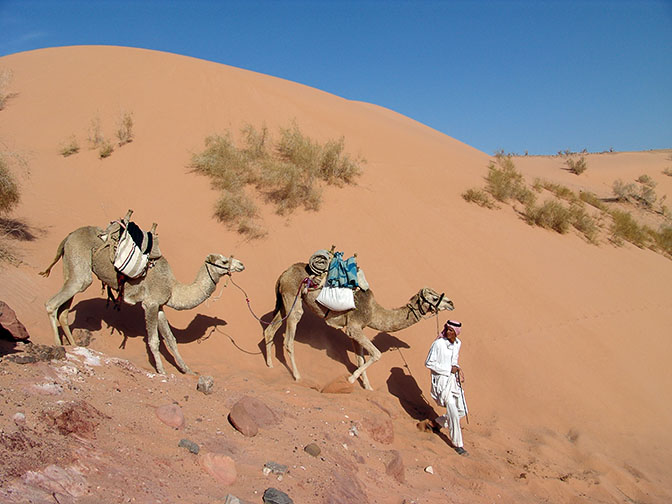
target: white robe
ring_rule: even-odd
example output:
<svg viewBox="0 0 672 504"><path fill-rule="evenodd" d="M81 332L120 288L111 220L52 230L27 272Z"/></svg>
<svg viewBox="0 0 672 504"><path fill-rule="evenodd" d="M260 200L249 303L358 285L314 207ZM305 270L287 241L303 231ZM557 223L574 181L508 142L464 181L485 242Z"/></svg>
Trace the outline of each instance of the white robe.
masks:
<svg viewBox="0 0 672 504"><path fill-rule="evenodd" d="M460 418L466 415L468 410L463 395L463 391L457 382L456 374L451 372L452 366L459 366L458 362L461 343L458 337L453 344L447 338L438 338L433 342L426 359L425 366L431 370L431 395L438 405L446 407L451 399L455 402L458 412Z"/></svg>

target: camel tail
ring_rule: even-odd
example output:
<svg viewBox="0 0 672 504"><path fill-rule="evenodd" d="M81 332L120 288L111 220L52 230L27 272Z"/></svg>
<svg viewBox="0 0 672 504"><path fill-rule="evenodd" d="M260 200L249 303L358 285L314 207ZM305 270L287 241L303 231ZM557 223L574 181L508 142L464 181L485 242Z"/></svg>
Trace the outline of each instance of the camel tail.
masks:
<svg viewBox="0 0 672 504"><path fill-rule="evenodd" d="M43 271L38 274L46 278L50 275L50 272L54 265L63 257L64 253L64 247L67 237L62 240L62 241L59 245L57 251L56 256L48 267Z"/></svg>

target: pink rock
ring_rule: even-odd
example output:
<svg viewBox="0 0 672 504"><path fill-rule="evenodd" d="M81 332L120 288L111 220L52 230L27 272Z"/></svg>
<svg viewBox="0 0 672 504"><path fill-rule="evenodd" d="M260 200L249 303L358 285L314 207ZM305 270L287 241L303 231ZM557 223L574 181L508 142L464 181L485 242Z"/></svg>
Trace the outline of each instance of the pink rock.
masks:
<svg viewBox="0 0 672 504"><path fill-rule="evenodd" d="M390 419L377 417L367 417L362 422L364 429L374 440L383 444L391 444L394 440L394 432L393 425Z"/></svg>
<svg viewBox="0 0 672 504"><path fill-rule="evenodd" d="M245 396L234 404L229 415L229 420L234 427L245 436L251 437L255 436L258 432L259 427L267 427L278 423L278 418L272 410L259 400L249 396Z"/></svg>
<svg viewBox="0 0 672 504"><path fill-rule="evenodd" d="M399 483L404 484L405 482L405 467L402 458L400 454L397 450L390 450L387 455L386 468L386 473L396 479Z"/></svg>
<svg viewBox="0 0 672 504"><path fill-rule="evenodd" d="M29 334L25 327L18 319L14 311L4 302L0 300L0 333L3 327L15 340L29 340Z"/></svg>
<svg viewBox="0 0 672 504"><path fill-rule="evenodd" d="M156 415L162 422L171 427L177 429L183 428L185 424L185 418L181 409L178 405L172 404L167 404L156 408Z"/></svg>
<svg viewBox="0 0 672 504"><path fill-rule="evenodd" d="M214 453L207 453L200 457L200 462L205 471L212 476L218 481L224 485L228 486L234 483L237 477L237 473L234 460L227 456Z"/></svg>

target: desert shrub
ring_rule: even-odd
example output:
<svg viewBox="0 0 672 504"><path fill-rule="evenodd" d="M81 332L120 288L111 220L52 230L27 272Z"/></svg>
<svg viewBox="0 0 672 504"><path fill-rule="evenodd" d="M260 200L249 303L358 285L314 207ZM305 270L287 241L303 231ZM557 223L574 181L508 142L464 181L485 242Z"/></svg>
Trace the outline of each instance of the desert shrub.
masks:
<svg viewBox="0 0 672 504"><path fill-rule="evenodd" d="M13 78L13 72L8 69L0 69L0 110L4 109L7 102L13 95L9 90L10 85Z"/></svg>
<svg viewBox="0 0 672 504"><path fill-rule="evenodd" d="M268 158L269 154L268 152L269 148L268 142L270 141L267 126L262 126L261 131L257 131L252 125L247 124L242 130L245 146L242 151L247 160L254 161Z"/></svg>
<svg viewBox="0 0 672 504"><path fill-rule="evenodd" d="M229 133L225 136L214 135L206 138L205 143L206 147L204 151L193 156L190 167L194 171L211 177L213 186L228 191L237 191L247 184L256 181L256 176L245 154L235 147Z"/></svg>
<svg viewBox="0 0 672 504"><path fill-rule="evenodd" d="M322 148L318 169L318 177L330 184L340 186L354 183L356 177L360 175L362 171L360 165L363 161L362 159L352 160L348 154L344 152L344 138L342 137L337 141L329 140Z"/></svg>
<svg viewBox="0 0 672 504"><path fill-rule="evenodd" d="M652 232L651 237L655 244L657 248L669 256L672 256L672 226L666 225L662 225L658 232Z"/></svg>
<svg viewBox="0 0 672 504"><path fill-rule="evenodd" d="M105 139L99 144L99 158L102 159L106 158L110 156L114 150L114 148L112 144L109 140Z"/></svg>
<svg viewBox="0 0 672 504"><path fill-rule="evenodd" d="M492 209L496 208L496 204L492 199L489 194L482 190L478 189L469 189L461 196L468 202L472 202L477 204L482 207Z"/></svg>
<svg viewBox="0 0 672 504"><path fill-rule="evenodd" d="M510 157L497 155L497 165L491 162L488 167L488 174L486 177L486 190L496 199L506 203L509 199L514 199L526 205L532 205L536 198L534 194L526 185L523 176L517 171L513 162Z"/></svg>
<svg viewBox="0 0 672 504"><path fill-rule="evenodd" d="M250 219L246 218L242 218L238 223L237 229L238 233L246 236L251 239L258 239L263 237L267 235L267 231Z"/></svg>
<svg viewBox="0 0 672 504"><path fill-rule="evenodd" d="M363 159L354 160L344 152L344 138L321 145L304 135L295 123L287 128L280 128L279 140L273 143L265 125L259 130L248 124L241 129L241 148L236 146L230 134L206 137L204 152L193 155L190 165L192 171L209 176L214 187L230 193L221 198L217 208L217 216L220 220L238 223L237 231L254 238L266 233L253 223L251 219L256 213L248 215L237 211L238 206L245 208L243 190L248 185L252 185L275 205L277 214L287 214L301 206L309 210L317 210L321 202L321 191L319 181L338 186L348 183L354 183L356 176L361 175Z"/></svg>
<svg viewBox="0 0 672 504"><path fill-rule="evenodd" d="M536 206L533 204L527 205L524 211L524 216L528 223L549 229L552 229L562 234L566 233L569 229L571 224L571 214L569 210L556 200L548 200L540 206Z"/></svg>
<svg viewBox="0 0 672 504"><path fill-rule="evenodd" d="M672 168L667 167L669 168L665 168L662 173L668 176L672 176Z"/></svg>
<svg viewBox="0 0 672 504"><path fill-rule="evenodd" d="M569 188L565 186L547 181L542 180L535 183L554 194L557 197L571 202L577 200L577 197L573 191Z"/></svg>
<svg viewBox="0 0 672 504"><path fill-rule="evenodd" d="M59 152L62 156L67 157L74 154L78 153L80 149L79 144L75 136L72 136L61 148Z"/></svg>
<svg viewBox="0 0 672 504"><path fill-rule="evenodd" d="M9 163L7 160L6 156L0 153L0 215L9 213L17 206L20 200L20 193L18 184L9 169Z"/></svg>
<svg viewBox="0 0 672 504"><path fill-rule="evenodd" d="M117 137L119 146L122 146L132 141L134 137L133 128L134 124L132 114L128 112L123 112L118 121L116 136Z"/></svg>
<svg viewBox="0 0 672 504"><path fill-rule="evenodd" d="M315 186L313 174L302 169L299 165L288 162L275 162L264 163L258 187L266 194L267 198L275 204L277 213L284 216L300 206L308 210L318 210L321 203L321 190Z"/></svg>
<svg viewBox="0 0 672 504"><path fill-rule="evenodd" d="M631 201L636 197L637 191L636 185L632 183L624 183L622 180L618 179L612 184L612 190L615 197L620 201L626 202Z"/></svg>
<svg viewBox="0 0 672 504"><path fill-rule="evenodd" d="M566 165L568 166L569 171L577 175L579 175L586 171L587 167L587 163L584 156L582 156L577 159L573 157L568 157L566 161Z"/></svg>
<svg viewBox="0 0 672 504"><path fill-rule="evenodd" d="M618 245L622 244L624 240L629 242L641 248L645 247L648 242L648 238L649 234L645 226L640 226L630 213L619 210L612 210L611 215L613 220L611 225L612 241Z"/></svg>
<svg viewBox="0 0 672 504"><path fill-rule="evenodd" d="M600 227L597 222L596 219L587 212L583 203L579 201L575 201L570 204L569 212L570 214L570 221L573 227L579 231L591 243L596 244Z"/></svg>
<svg viewBox="0 0 672 504"><path fill-rule="evenodd" d="M92 149L96 149L100 147L106 140L102 132L102 129L99 117L96 117L91 120L88 131L88 140Z"/></svg>
<svg viewBox="0 0 672 504"><path fill-rule="evenodd" d="M241 192L234 192L224 191L217 201L215 207L215 217L221 222L228 223L256 216L257 210L251 199Z"/></svg>
<svg viewBox="0 0 672 504"><path fill-rule="evenodd" d="M581 191L579 194L579 199L592 206L598 209L606 212L608 207L602 200L593 193L588 191Z"/></svg>

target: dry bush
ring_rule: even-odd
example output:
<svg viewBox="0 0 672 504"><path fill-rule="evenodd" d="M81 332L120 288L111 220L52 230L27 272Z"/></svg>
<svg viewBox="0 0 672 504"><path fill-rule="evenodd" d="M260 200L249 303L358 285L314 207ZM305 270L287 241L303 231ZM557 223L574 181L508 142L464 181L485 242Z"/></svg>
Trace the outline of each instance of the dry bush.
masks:
<svg viewBox="0 0 672 504"><path fill-rule="evenodd" d="M256 223L250 219L246 218L242 218L238 224L237 231L241 234L245 235L251 239L257 239L265 237L268 234L266 230Z"/></svg>
<svg viewBox="0 0 672 504"><path fill-rule="evenodd" d="M106 141L104 136L102 132L102 129L99 117L96 117L91 120L88 131L88 140L92 149L97 149Z"/></svg>
<svg viewBox="0 0 672 504"><path fill-rule="evenodd" d="M587 212L583 203L579 201L575 201L570 204L569 212L571 224L576 229L592 244L597 244L600 227L596 219Z"/></svg>
<svg viewBox="0 0 672 504"><path fill-rule="evenodd" d="M287 214L301 206L308 210L318 210L321 203L321 189L314 184L314 177L312 173L304 171L301 167L293 163L273 161L263 164L261 176L258 186L268 199L275 204L277 213L281 215Z"/></svg>
<svg viewBox="0 0 672 504"><path fill-rule="evenodd" d="M647 245L650 235L647 226L640 226L630 213L619 210L612 210L610 213L613 219L611 227L611 239L613 243L620 245L625 241L632 243L638 247L643 248Z"/></svg>
<svg viewBox="0 0 672 504"><path fill-rule="evenodd" d="M660 250L668 256L672 256L672 226L666 225L662 225L658 232L649 233L657 249Z"/></svg>
<svg viewBox="0 0 672 504"><path fill-rule="evenodd" d="M318 176L323 180L329 184L340 186L344 184L352 184L357 176L361 175L362 171L359 165L365 161L361 159L354 161L344 151L344 138L342 137L337 141L328 141L322 148L321 156L318 169Z"/></svg>
<svg viewBox="0 0 672 504"><path fill-rule="evenodd" d="M556 200L548 200L540 206L536 206L533 204L527 205L524 212L524 216L528 223L549 229L552 229L562 234L566 233L569 229L572 223L571 214L569 210Z"/></svg>
<svg viewBox="0 0 672 504"><path fill-rule="evenodd" d="M215 215L220 222L230 223L244 218L248 218L256 216L257 210L251 199L241 192L234 192L224 191L218 200L215 206Z"/></svg>
<svg viewBox="0 0 672 504"><path fill-rule="evenodd" d="M579 175L586 171L587 167L587 163L584 156L582 156L577 159L573 157L568 157L566 160L566 164L570 172Z"/></svg>
<svg viewBox="0 0 672 504"><path fill-rule="evenodd" d="M233 143L229 134L225 136L216 135L207 137L205 141L206 148L203 152L193 155L190 166L193 171L211 177L213 186L219 189L232 192L239 190L247 184L252 183L256 180L256 176L250 165L246 156Z"/></svg>
<svg viewBox="0 0 672 504"><path fill-rule="evenodd" d="M509 156L497 155L497 165L491 162L488 167L489 172L486 178L486 190L498 201L506 202L511 199L517 200L525 205L533 205L536 198L534 194L526 185L523 176L517 171L513 162Z"/></svg>
<svg viewBox="0 0 672 504"><path fill-rule="evenodd" d="M581 191L579 194L579 199L592 206L604 212L606 212L608 208L606 204L598 197L594 193L587 191Z"/></svg>
<svg viewBox="0 0 672 504"><path fill-rule="evenodd" d="M121 146L131 142L134 138L133 127L134 124L132 114L128 112L123 112L118 121L116 136L119 142L118 145Z"/></svg>
<svg viewBox="0 0 672 504"><path fill-rule="evenodd" d="M75 136L73 134L66 142L61 148L59 152L63 157L67 157L74 154L78 153L80 149L79 144Z"/></svg>
<svg viewBox="0 0 672 504"><path fill-rule="evenodd" d="M478 204L479 206L491 209L497 208L497 206L488 193L482 190L473 188L466 191L461 196L468 202L472 202Z"/></svg>
<svg viewBox="0 0 672 504"><path fill-rule="evenodd" d="M266 233L251 222L253 214L247 215L247 203L250 199L243 193L245 186L252 185L276 206L277 214L287 214L301 206L309 210L317 210L321 202L321 191L319 181L338 186L348 183L354 183L354 179L361 173L360 163L365 161L360 159L353 161L344 151L344 139L329 141L323 146L303 135L296 124L288 128L281 128L278 141L273 143L265 125L259 130L248 124L241 131L242 147L237 147L228 132L223 136L211 136L206 138L204 151L192 156L190 167L192 171L210 176L213 187L227 192L218 203L216 216L221 220L238 224L238 232L254 238L262 236Z"/></svg>
<svg viewBox="0 0 672 504"><path fill-rule="evenodd" d="M20 193L18 184L15 178L9 170L9 163L5 155L0 152L0 216L10 212L18 205L20 198Z"/></svg>
<svg viewBox="0 0 672 504"><path fill-rule="evenodd" d="M8 69L0 69L0 110L4 109L7 102L14 94L9 91L10 84L13 79L13 72Z"/></svg>
<svg viewBox="0 0 672 504"><path fill-rule="evenodd" d="M98 145L99 150L98 154L100 159L102 159L106 158L110 156L114 150L114 147L110 141L106 139L103 139L99 146Z"/></svg>

